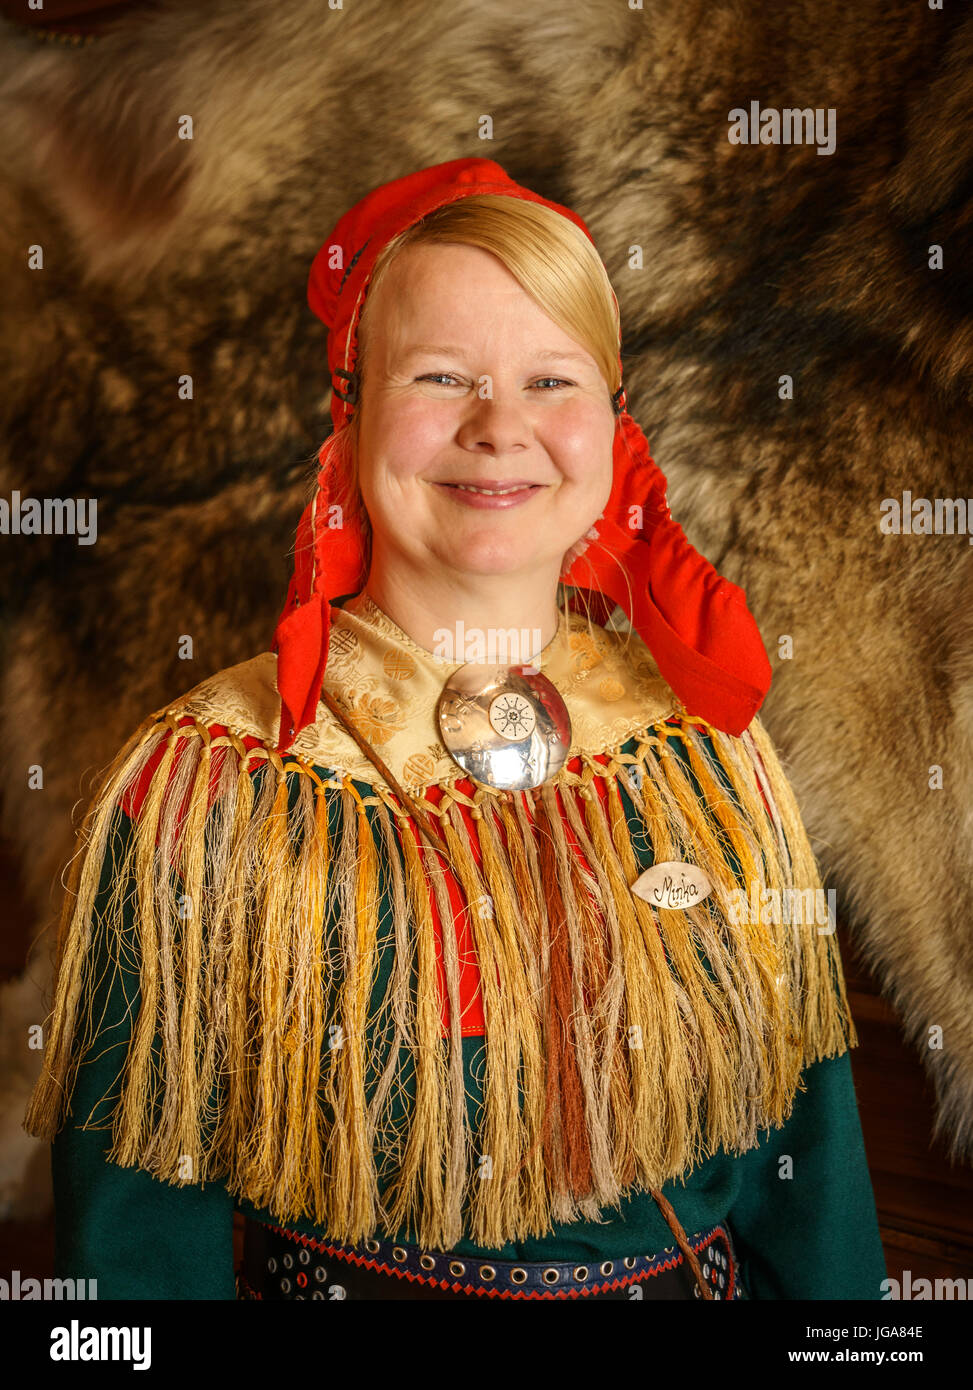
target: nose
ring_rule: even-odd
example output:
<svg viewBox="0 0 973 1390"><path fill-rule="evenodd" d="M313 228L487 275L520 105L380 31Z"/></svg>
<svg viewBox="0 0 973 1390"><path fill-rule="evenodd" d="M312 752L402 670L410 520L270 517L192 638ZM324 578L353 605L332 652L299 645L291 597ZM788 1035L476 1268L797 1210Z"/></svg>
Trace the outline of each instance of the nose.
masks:
<svg viewBox="0 0 973 1390"><path fill-rule="evenodd" d="M470 405L458 432L458 443L471 451L502 455L529 448L533 440L533 433L525 403L521 401L515 389L499 389L496 382L487 383L492 394L471 393Z"/></svg>

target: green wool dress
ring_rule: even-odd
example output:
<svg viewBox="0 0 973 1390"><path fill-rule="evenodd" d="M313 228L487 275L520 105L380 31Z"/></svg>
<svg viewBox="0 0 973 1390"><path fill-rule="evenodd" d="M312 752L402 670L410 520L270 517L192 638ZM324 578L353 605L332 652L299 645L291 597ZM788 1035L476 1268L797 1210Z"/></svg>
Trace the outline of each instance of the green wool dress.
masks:
<svg viewBox="0 0 973 1390"><path fill-rule="evenodd" d="M57 1277L96 1279L98 1299L234 1299L233 1211L328 1241L328 1233L305 1219L284 1219L235 1196L218 1181L177 1186L109 1161L111 1112L138 1007L138 965L98 935L99 913L133 824L119 808L111 853L105 857L95 914L96 986L91 1003L98 1030L79 1067L69 1116L52 1145ZM745 1153L714 1152L661 1189L688 1235L725 1223L736 1245L746 1297L755 1299L880 1300L887 1275L856 1101L849 1051L806 1065L790 1116L782 1128L762 1130L758 1145ZM453 1247L462 1256L533 1262L571 1261L591 1265L635 1255L653 1255L672 1246L673 1236L650 1193L634 1187L616 1209L604 1209L601 1220L556 1225L547 1235L489 1248L464 1239ZM480 1112L484 1039L474 1036L462 1040L471 1128L475 1134ZM382 900L379 961L372 999L379 999L393 964L387 894ZM651 847L636 837L634 808L625 800L641 869L652 866ZM395 1232L399 1243L417 1244L413 1230Z"/></svg>

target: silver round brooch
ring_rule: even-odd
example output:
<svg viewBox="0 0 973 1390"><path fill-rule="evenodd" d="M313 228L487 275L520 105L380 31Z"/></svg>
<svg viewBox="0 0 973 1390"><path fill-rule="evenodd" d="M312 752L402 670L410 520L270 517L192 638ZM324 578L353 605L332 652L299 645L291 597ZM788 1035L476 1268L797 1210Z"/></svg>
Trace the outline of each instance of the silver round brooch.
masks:
<svg viewBox="0 0 973 1390"><path fill-rule="evenodd" d="M532 666L494 666L471 662L459 668L444 685L436 710L443 743L456 764L474 780L501 790L525 790L537 787L554 777L567 759L571 741L571 721L562 697L551 681Z"/></svg>

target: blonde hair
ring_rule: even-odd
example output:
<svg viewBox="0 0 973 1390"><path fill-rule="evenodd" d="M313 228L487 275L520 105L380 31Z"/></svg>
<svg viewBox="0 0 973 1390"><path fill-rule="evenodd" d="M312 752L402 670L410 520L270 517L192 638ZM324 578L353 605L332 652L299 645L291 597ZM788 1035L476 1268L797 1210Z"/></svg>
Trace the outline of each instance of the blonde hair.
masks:
<svg viewBox="0 0 973 1390"><path fill-rule="evenodd" d="M495 255L541 308L567 334L591 353L612 396L622 384L619 364L620 326L618 305L608 274L594 245L576 224L551 208L518 197L484 194L465 197L438 209L390 240L377 257L357 332L358 342L356 360L360 402L368 351L369 306L396 256L409 246L445 242L477 246ZM347 479L346 507L359 514L368 547L371 533L358 485L358 451L359 405L348 422L328 441L341 477Z"/></svg>

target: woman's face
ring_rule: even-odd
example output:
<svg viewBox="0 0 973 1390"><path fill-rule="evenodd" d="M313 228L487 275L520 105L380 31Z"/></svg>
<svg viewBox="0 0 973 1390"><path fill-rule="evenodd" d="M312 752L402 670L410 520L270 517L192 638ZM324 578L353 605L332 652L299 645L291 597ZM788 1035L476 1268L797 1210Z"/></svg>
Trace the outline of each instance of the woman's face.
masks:
<svg viewBox="0 0 973 1390"><path fill-rule="evenodd" d="M372 530L372 559L387 572L402 563L439 574L539 576L557 581L565 554L599 517L611 491L615 420L606 383L591 355L548 317L496 257L479 247L442 243L411 246L397 255L368 305L368 353L359 408L358 475Z"/></svg>

